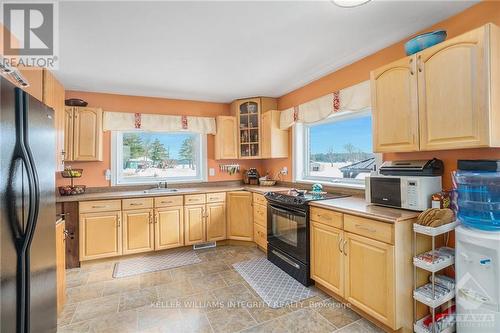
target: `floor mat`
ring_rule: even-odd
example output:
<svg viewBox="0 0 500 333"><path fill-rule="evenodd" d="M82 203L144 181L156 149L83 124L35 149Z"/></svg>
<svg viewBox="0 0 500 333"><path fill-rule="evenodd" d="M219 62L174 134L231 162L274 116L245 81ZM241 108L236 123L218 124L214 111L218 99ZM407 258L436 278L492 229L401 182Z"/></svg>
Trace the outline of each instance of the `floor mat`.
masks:
<svg viewBox="0 0 500 333"><path fill-rule="evenodd" d="M178 251L129 259L116 263L113 272L113 277L118 278L130 276L173 268L193 264L200 263L201 261L193 250L181 250L183 251Z"/></svg>
<svg viewBox="0 0 500 333"><path fill-rule="evenodd" d="M236 270L257 293L270 308L278 308L318 295L316 292L304 286L285 272L265 258L260 258L232 264Z"/></svg>

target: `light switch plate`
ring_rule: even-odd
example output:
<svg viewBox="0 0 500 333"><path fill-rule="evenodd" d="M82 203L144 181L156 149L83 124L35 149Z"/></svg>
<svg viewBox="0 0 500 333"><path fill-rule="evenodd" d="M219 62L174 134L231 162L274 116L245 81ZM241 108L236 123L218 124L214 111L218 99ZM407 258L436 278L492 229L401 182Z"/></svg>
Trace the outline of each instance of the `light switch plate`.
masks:
<svg viewBox="0 0 500 333"><path fill-rule="evenodd" d="M209 176L215 176L215 169L213 168L209 168Z"/></svg>

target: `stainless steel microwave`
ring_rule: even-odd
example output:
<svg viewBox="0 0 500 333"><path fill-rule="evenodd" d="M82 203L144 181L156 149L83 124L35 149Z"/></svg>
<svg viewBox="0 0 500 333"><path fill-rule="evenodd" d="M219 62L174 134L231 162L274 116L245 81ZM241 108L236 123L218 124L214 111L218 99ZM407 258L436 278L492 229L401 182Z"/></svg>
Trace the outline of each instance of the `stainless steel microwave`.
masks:
<svg viewBox="0 0 500 333"><path fill-rule="evenodd" d="M411 210L422 211L431 207L431 195L442 190L442 180L441 176L399 176L377 175L372 175L365 178L365 195L367 202L374 204Z"/></svg>

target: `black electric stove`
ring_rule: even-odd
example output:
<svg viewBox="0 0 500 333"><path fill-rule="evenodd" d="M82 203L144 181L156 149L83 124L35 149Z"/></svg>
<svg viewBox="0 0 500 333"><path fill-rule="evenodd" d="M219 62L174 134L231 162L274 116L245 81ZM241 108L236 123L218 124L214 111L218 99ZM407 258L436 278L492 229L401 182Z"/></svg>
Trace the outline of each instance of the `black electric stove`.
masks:
<svg viewBox="0 0 500 333"><path fill-rule="evenodd" d="M328 193L320 194L298 190L290 190L290 191L268 192L265 196L268 201L267 218L268 259L298 281L307 286L311 284L310 275L310 239L309 216L309 203L312 201L323 200L347 197L348 195Z"/></svg>

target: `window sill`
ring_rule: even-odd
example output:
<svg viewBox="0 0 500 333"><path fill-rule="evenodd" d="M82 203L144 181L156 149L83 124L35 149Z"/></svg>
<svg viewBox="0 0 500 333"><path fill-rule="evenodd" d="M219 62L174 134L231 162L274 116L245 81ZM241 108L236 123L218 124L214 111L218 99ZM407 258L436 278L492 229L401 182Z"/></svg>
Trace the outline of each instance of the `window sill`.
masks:
<svg viewBox="0 0 500 333"><path fill-rule="evenodd" d="M349 183L335 182L331 182L319 180L303 179L299 179L301 180L297 180L294 182L301 184L313 184L318 183L325 186L331 187L335 187L351 189L358 190L365 190L365 184L355 184Z"/></svg>

